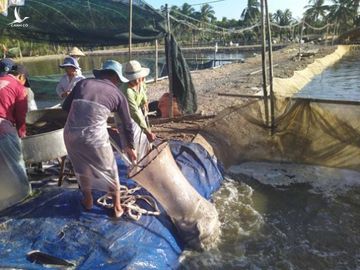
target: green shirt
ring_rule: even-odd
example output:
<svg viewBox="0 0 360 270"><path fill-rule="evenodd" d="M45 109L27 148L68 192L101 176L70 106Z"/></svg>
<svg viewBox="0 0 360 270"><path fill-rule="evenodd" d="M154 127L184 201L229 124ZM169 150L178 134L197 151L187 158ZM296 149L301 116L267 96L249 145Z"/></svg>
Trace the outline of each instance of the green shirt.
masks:
<svg viewBox="0 0 360 270"><path fill-rule="evenodd" d="M147 102L146 91L146 86L140 88L140 91L138 92L131 88L130 88L127 83L122 90L127 99L131 116L135 122L139 125L141 129L146 130L150 130L145 120L145 117L141 109Z"/></svg>

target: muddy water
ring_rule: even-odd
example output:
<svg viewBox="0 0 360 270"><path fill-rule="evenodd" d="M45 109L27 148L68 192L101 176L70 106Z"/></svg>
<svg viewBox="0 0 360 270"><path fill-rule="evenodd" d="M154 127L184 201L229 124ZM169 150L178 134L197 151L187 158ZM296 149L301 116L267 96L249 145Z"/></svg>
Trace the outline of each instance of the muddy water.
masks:
<svg viewBox="0 0 360 270"><path fill-rule="evenodd" d="M63 70L58 65L62 63L63 58L58 58L28 62L24 63L29 70L31 87L35 94L35 98L38 106L40 108L50 107L60 102L60 100L55 92L56 86L60 78L63 74ZM212 67L215 64L210 61L216 59L215 65L222 65L252 56L252 54L248 52L240 53L217 53L216 55L207 53L194 53L186 52L184 56L187 60L190 69L200 69ZM128 56L123 54L116 54L112 55L98 55L82 57L79 62L84 76L87 77L92 77L92 70L100 68L103 62L109 59L112 59L124 63L128 61ZM150 54L135 54L134 52L133 58L138 60L143 65L151 69L148 79L155 77L155 68L156 66L154 53ZM158 71L158 76L161 77L164 70L166 71L164 64L165 64L165 58L163 54L159 54Z"/></svg>
<svg viewBox="0 0 360 270"><path fill-rule="evenodd" d="M203 253L187 252L183 253L182 269L360 269L360 183L348 186L334 185L329 190L328 183L323 187L315 186L311 183L292 183L290 179L286 185L274 186L269 182L262 183L254 179L248 177L232 175L236 180L226 180L224 185L214 198L222 223L222 236L217 248Z"/></svg>
<svg viewBox="0 0 360 270"><path fill-rule="evenodd" d="M360 50L354 50L345 55L342 59L316 77L299 92L298 96L327 99L346 100L353 100L360 101L360 63L359 65L360 57Z"/></svg>
<svg viewBox="0 0 360 270"><path fill-rule="evenodd" d="M305 168L300 165L292 164L291 169L262 164L253 164L251 169L244 169L243 165L231 167L228 171L229 177L214 198L222 223L222 235L217 248L201 253L186 251L182 257L182 269L311 269L360 269L360 173L356 171L347 171L325 168ZM328 99L360 101L360 51L352 51L333 66L317 77L300 92L300 96Z"/></svg>

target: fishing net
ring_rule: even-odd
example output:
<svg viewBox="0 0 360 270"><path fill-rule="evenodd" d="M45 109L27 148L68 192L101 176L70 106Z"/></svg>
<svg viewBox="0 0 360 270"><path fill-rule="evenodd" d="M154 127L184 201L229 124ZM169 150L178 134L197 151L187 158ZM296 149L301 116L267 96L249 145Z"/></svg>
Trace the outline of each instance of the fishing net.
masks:
<svg viewBox="0 0 360 270"><path fill-rule="evenodd" d="M218 115L215 120L206 127L203 132L205 137L209 139L215 147L215 151L220 158L227 166L248 161L263 161L300 163L350 169L360 171L360 109L359 102L353 101L344 101L332 102L328 100L314 100L310 98L297 98L295 94L319 69L314 68L312 73L308 70L289 79L277 81L274 91L276 93L273 134L266 122L264 100L253 101L234 107L228 108ZM333 56L337 58L337 53Z"/></svg>
<svg viewBox="0 0 360 270"><path fill-rule="evenodd" d="M129 1L125 0L68 0L58 1L36 0L26 0L23 7L13 6L8 7L8 16L0 16L0 32L3 37L7 37L20 39L51 42L66 44L73 44L91 46L128 44L129 40ZM165 32L165 17L142 0L133 1L133 16L132 43L138 43L151 41L162 37ZM16 12L23 21L15 22Z"/></svg>
<svg viewBox="0 0 360 270"><path fill-rule="evenodd" d="M0 32L2 37L13 38L39 42L44 41L48 43L83 45L89 47L129 44L129 1L125 0L71 0L57 1L35 0L26 0L16 4L17 6L9 6L7 10L8 16L0 16ZM145 2L141 0L135 0L132 6L132 43L141 43L153 41L164 37L166 32L166 21L164 16ZM172 78L174 94L180 101L180 105L185 113L194 113L197 108L195 92L187 64L173 37L171 37L171 44L167 44L167 49L171 48L171 59L173 71ZM43 87L47 89L54 87L54 78L34 78L35 87Z"/></svg>

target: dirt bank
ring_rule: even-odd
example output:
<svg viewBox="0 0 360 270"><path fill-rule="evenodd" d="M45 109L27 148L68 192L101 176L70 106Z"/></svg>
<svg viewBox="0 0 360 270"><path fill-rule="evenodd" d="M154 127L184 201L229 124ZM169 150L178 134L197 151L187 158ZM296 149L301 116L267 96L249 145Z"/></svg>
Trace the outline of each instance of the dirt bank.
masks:
<svg viewBox="0 0 360 270"><path fill-rule="evenodd" d="M218 96L218 93L253 94L262 90L261 55L255 55L254 57L246 59L245 63L229 64L215 69L201 70L192 73L192 77L198 97L198 112L208 115L218 113L223 109L230 106L246 102L250 99ZM300 60L296 57L299 51L298 46L292 45L277 51L273 52L274 77L285 78L291 77L296 70L301 70L311 63L317 58L321 58L335 51L336 46L327 46L307 45L303 46L303 52L307 51L316 52L314 56L304 57ZM190 140L197 134L201 127L207 123L209 119L198 120L186 119L184 121L159 124L154 125L153 129L160 137ZM149 100L156 100L164 93L168 91L168 81L164 80L154 84L150 84L148 88Z"/></svg>

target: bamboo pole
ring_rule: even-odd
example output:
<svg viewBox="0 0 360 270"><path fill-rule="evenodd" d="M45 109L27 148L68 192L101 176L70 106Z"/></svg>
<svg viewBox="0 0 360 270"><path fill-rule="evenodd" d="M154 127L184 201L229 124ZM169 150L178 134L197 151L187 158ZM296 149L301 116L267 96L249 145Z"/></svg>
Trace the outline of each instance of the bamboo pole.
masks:
<svg viewBox="0 0 360 270"><path fill-rule="evenodd" d="M303 35L305 20L303 17L302 22L301 30L300 34L299 47L298 60L302 59L301 58L301 48Z"/></svg>
<svg viewBox="0 0 360 270"><path fill-rule="evenodd" d="M158 72L158 61L159 63L158 54L159 49L158 46L158 41L156 38L155 43L155 76L154 81L157 82L158 80L159 75Z"/></svg>
<svg viewBox="0 0 360 270"><path fill-rule="evenodd" d="M166 35L167 41L167 46L168 44L167 51L167 64L169 83L169 118L173 118L173 91L172 72L172 67L171 48L171 37L170 18L170 13L167 3L165 6L166 11L167 25L167 37Z"/></svg>
<svg viewBox="0 0 360 270"><path fill-rule="evenodd" d="M267 85L267 81L266 62L266 43L265 39L266 35L265 30L265 15L264 4L264 0L261 0L261 23L262 43L262 67L263 87L264 104L265 116L265 121L267 128L269 125L269 111L268 104Z"/></svg>
<svg viewBox="0 0 360 270"><path fill-rule="evenodd" d="M329 45L328 44L328 40L329 30L329 25L327 21L326 33L325 38L325 46Z"/></svg>
<svg viewBox="0 0 360 270"><path fill-rule="evenodd" d="M129 0L129 61L131 61L132 57L132 14L133 16L132 11L132 0Z"/></svg>
<svg viewBox="0 0 360 270"><path fill-rule="evenodd" d="M265 6L266 19L267 27L267 38L269 49L269 55L268 53L269 59L269 73L270 93L270 120L271 134L274 134L274 129L275 129L274 125L275 121L275 98L273 90L273 68L272 47L272 38L270 25L270 21L268 9L268 5L267 0L264 0Z"/></svg>
<svg viewBox="0 0 360 270"><path fill-rule="evenodd" d="M335 100L318 98L300 97L288 97L287 99L303 101L312 102L323 103L332 104L351 105L355 105L359 106L360 105L360 101L354 100Z"/></svg>
<svg viewBox="0 0 360 270"><path fill-rule="evenodd" d="M240 94L224 93L218 93L217 92L218 96L235 97L251 98L260 99L264 99L264 96L260 95L256 96L258 95L248 94Z"/></svg>

